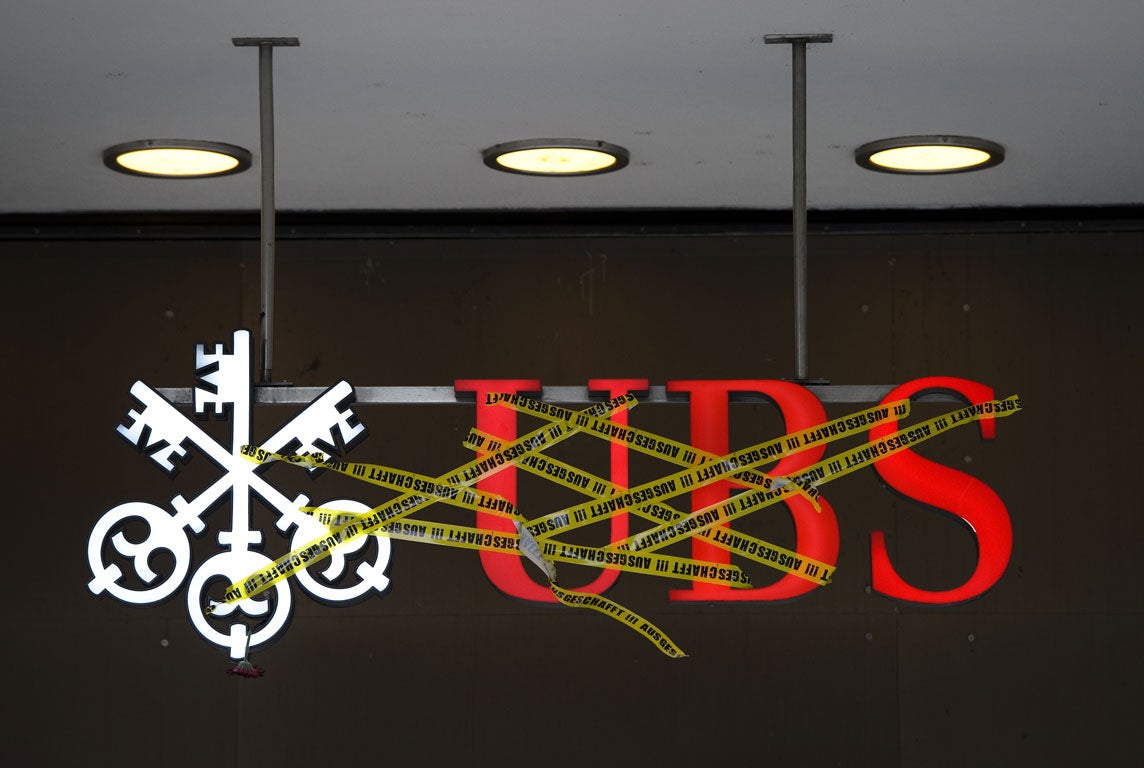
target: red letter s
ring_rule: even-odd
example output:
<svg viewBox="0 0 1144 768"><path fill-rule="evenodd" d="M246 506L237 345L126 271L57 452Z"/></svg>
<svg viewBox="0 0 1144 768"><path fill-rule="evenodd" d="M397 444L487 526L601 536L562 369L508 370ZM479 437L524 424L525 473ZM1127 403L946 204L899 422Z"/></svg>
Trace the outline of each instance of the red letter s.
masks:
<svg viewBox="0 0 1144 768"><path fill-rule="evenodd" d="M881 479L893 489L911 498L955 515L974 532L978 545L978 563L971 577L959 587L943 591L928 591L911 586L901 578L890 563L882 531L871 532L872 589L885 596L916 603L947 605L968 601L982 595L998 581L1008 564L1012 546L1012 527L1006 507L997 494L983 482L961 472L921 457L907 449L881 459L874 466ZM940 390L961 395L973 405L994 399L993 388L971 381L952 377L927 377L903 384L886 395L882 402L886 403L929 391ZM891 419L869 430L871 440L877 440L898 430L897 420ZM979 421L982 439L994 439L996 430L996 419L986 418Z"/></svg>

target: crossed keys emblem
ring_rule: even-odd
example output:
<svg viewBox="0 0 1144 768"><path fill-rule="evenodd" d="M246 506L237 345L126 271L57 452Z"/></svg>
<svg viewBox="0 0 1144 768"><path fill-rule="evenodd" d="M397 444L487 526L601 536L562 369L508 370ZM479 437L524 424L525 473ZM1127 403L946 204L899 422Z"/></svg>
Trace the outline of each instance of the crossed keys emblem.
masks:
<svg viewBox="0 0 1144 768"><path fill-rule="evenodd" d="M259 468L239 456L238 448L251 442L252 420L251 344L249 331L235 331L230 352L217 343L212 351L197 344L195 356L194 412L201 417L231 419L230 446L219 443L157 391L139 380L130 389L138 405L116 431L172 477L193 448L220 469L219 478L191 500L179 494L170 500L170 510L148 502L132 501L113 507L98 520L89 537L88 556L92 577L87 587L96 595L107 593L124 602L146 606L167 600L187 582L186 607L195 629L208 641L227 650L232 659L243 658L246 648L266 643L283 631L293 610L290 584L279 584L260 599L219 607L209 619L202 610L210 583L232 581L273 562L254 548L263 544L263 531L251 526L251 493L261 499L277 516L276 527L296 547L327 530L323 525L298 510L311 502L304 494L290 499L261 476ZM344 379L318 397L260 445L274 451L339 453L356 445L367 433L349 406L354 397L353 387ZM308 571L298 574L298 586L316 600L334 604L356 601L372 591L383 592L388 588L389 539L375 536L372 556L365 537L335 551L317 578ZM192 569L190 533L202 537L207 529L204 517L230 494L230 526L219 530L216 540L223 550ZM153 554L166 550L174 561L168 573L158 574L151 566ZM350 511L366 511L370 508L354 500L340 499L323 503ZM140 520L148 531L141 541L131 541L126 530L138 530Z"/></svg>

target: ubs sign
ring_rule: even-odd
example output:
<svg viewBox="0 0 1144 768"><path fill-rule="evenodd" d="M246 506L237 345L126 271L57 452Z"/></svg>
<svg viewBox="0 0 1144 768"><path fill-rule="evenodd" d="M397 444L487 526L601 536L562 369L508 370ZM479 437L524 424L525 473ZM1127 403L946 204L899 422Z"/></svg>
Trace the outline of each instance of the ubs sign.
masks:
<svg viewBox="0 0 1144 768"><path fill-rule="evenodd" d="M230 418L229 444L216 440L155 389L140 381L130 389L137 404L117 432L172 477L191 448L207 456L220 469L218 478L195 497L173 496L168 509L146 501L130 501L106 511L89 535L90 591L143 606L166 601L186 584L186 610L199 634L237 659L285 631L294 600L288 580L278 581L262 596L215 604L206 612L211 587L221 580L234 585L275 565L261 550L265 533L251 525L251 497L256 496L277 515L276 526L295 552L329 532L326 521L302 510L321 507L366 514L370 506L352 499L323 500L314 505L304 494L291 498L270 484L248 458L254 445L266 454L329 455L352 449L366 434L351 406L355 389L344 380L323 392L270 436L258 442L252 434L251 334L237 330L230 348L196 346L193 409L199 418ZM842 456L848 465L869 462L891 490L958 517L974 533L978 547L977 567L964 583L936 592L909 585L893 568L881 532L871 532L872 588L890 599L938 605L956 604L981 596L1001 578L1011 554L1012 532L1008 510L994 491L976 478L916 455L892 405L936 389L957 395L970 405L949 418L977 421L983 439L995 438L996 417L1020 408L1015 398L999 411L990 386L952 377L926 377L893 388L879 406L847 419L828 421L823 404L806 387L770 379L667 381L666 390L689 400L692 453L729 458L729 398L736 393L760 393L778 405L789 434L801 433L798 452L784 454L768 472L771 477L820 479L827 443L840 432L868 434L869 448ZM301 591L328 605L355 602L387 590L390 542L386 536L356 536L322 553L322 562L291 571ZM791 492L780 500L795 525L797 557L834 567L839 553L839 531L834 509L826 498ZM476 395L475 434L509 443L517 439L516 412L500 406L501 395L540 391L540 381L530 379L456 380L454 392ZM816 589L829 579L790 572L771 585L746 589L700 579L668 593L672 601L733 602L785 601ZM525 570L521 555L489 548L478 551L483 570L501 592L524 601L557 602L561 590L540 584ZM628 488L629 451L642 445L636 431L626 431L628 412L620 408L609 416L614 424L608 487ZM230 523L216 533L220 551L198 564L192 563L191 537L205 534L204 516L230 496ZM720 527L714 536L691 538L691 560L718 566L731 564L731 550L718 544L742 538ZM709 510L727 502L735 482L725 479L689 487L693 511ZM509 465L476 481L477 491L516 503L516 468ZM647 379L592 379L587 387L612 399L649 389ZM519 535L523 553L526 534L511 519L477 509L476 526L485 532ZM603 593L614 584L622 569L606 567L577 593ZM629 538L628 514L609 515L611 542ZM164 550L174 559L168 574L154 572L150 558ZM128 539L126 528L147 530L141 541Z"/></svg>

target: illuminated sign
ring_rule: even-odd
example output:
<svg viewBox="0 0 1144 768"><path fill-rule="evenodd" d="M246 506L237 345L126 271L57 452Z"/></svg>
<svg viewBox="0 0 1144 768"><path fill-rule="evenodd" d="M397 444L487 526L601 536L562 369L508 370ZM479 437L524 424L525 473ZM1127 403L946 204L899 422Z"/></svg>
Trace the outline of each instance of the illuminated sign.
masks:
<svg viewBox="0 0 1144 768"><path fill-rule="evenodd" d="M326 528L298 510L309 503L307 496L288 498L258 474L257 467L241 457L238 449L252 440L250 333L235 332L230 353L218 344L212 353L199 344L195 356L194 412L200 416L228 417L232 423L229 445L222 445L151 387L138 381L130 389L139 407L117 431L172 477L192 446L217 465L221 477L191 500L179 495L170 500L171 511L147 502L129 502L113 508L100 518L89 537L88 557L93 576L88 586L94 594L106 593L122 601L141 606L168 600L190 578L186 599L188 613L196 629L207 641L227 649L232 658L242 658L248 643L246 624L235 620L224 633L204 615L205 591L212 580L233 581L271 561L254 548L263 544L263 531L251 528L251 493L257 496L278 515L277 526L282 532L292 531L292 548L321 534ZM366 435L349 406L354 389L344 380L329 389L261 444L272 450L337 451L350 448ZM375 552L356 567L348 586L333 585L345 574L349 558L368 544L365 539L338 549L318 575L300 571L297 583L308 595L331 604L351 602L388 588L389 539L373 537ZM284 630L292 610L292 594L287 584L280 584L271 596L218 610L214 616L223 620L237 611L253 618L259 625L248 640L251 647L263 644ZM207 528L203 518L230 495L230 527L219 532L216 539L223 550L191 570L189 532L200 536ZM161 578L150 566L151 557L164 549L175 558L170 572ZM132 543L123 529L140 521L148 528L146 538ZM135 576L130 580L118 563L105 561L109 547L130 564ZM351 499L325 503L363 512L369 507Z"/></svg>
<svg viewBox="0 0 1144 768"><path fill-rule="evenodd" d="M690 588L670 590L670 600L716 602L788 600L828 583L840 549L835 511L817 487L860 467L873 467L892 490L960 518L976 536L979 554L974 573L962 584L940 591L922 590L902 580L890 561L881 531L870 534L874 590L888 598L942 606L979 597L996 583L1008 565L1013 535L1005 504L977 478L918 456L910 446L958 425L977 421L983 439L995 437L995 419L1020 409L1017 397L998 402L989 386L950 377L927 377L896 387L875 406L829 421L822 403L805 386L774 380L681 380L668 382L665 391L688 398L692 439L688 445L629 426L626 408L649 386L645 379L594 379L587 388L610 399L579 412L518 396L542 389L538 379L457 380L453 391L477 396L475 427L465 445L478 452L476 461L435 479L398 469L338 460L366 435L351 407L355 390L345 380L325 391L272 436L256 444L251 435L250 336L235 332L232 349L196 347L193 407L198 416L229 416L233 422L229 447L218 443L156 390L138 381L130 391L139 404L118 432L172 476L192 446L211 458L221 476L195 498L173 497L170 510L145 502L127 502L105 513L89 537L90 591L135 604L152 604L169 598L188 581L186 608L199 634L236 657L282 633L291 611L290 577L313 598L336 605L386 591L391 537L478 550L484 572L502 593L519 599L588 607L626 622L670 655L683 655L655 626L601 596L624 571L688 580ZM403 494L377 508L346 498L312 505L304 495L290 500L262 477L260 465L273 460L301 463L311 471L330 469ZM729 401L743 392L764 396L779 406L788 434L737 452L729 449ZM594 499L539 518L524 519L516 510L518 468L581 491ZM542 453L553 443L579 432L610 440L610 477L600 479ZM783 504L794 524L796 541L793 551L732 531L733 518L771 504ZM230 494L231 522L216 538L223 549L191 571L191 534L205 532L203 517ZM251 493L278 514L277 528L290 538L290 552L274 561L259 552L264 533L250 526ZM911 427L899 427L912 398L933 390L955 395L970 405ZM685 468L655 481L629 488L629 451L655 454ZM474 511L476 528L413 520L414 510L440 501ZM595 548L563 544L554 533L599 520L610 525L610 547ZM555 582L557 561L599 565L603 570L588 584L571 590ZM776 583L756 588L731 560L734 552L786 572ZM547 419L549 426L524 436L517 435L517 411ZM849 436L867 436L869 443L826 458L827 443ZM691 539L690 558L656 552L677 536ZM169 575L162 577L151 569L150 557L164 549L175 559ZM659 524L632 535L628 512L639 513ZM690 515L662 503L689 492ZM550 583L540 583L524 568L524 558L534 562ZM141 522L149 534L133 542L124 529ZM219 581L228 586L221 602L213 599ZM256 628L249 635L242 615ZM131 563L132 578L119 565ZM732 500L731 489L747 489Z"/></svg>

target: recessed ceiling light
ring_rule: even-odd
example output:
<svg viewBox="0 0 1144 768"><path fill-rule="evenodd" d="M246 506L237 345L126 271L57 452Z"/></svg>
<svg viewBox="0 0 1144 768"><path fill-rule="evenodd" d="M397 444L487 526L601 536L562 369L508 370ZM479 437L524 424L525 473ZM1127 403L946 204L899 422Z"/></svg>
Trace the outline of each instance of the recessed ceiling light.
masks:
<svg viewBox="0 0 1144 768"><path fill-rule="evenodd" d="M196 178L222 176L241 172L250 167L252 160L250 152L238 146L217 142L190 140L162 139L133 141L117 145L105 150L103 156L104 164L113 170L133 175L166 178Z"/></svg>
<svg viewBox="0 0 1144 768"><path fill-rule="evenodd" d="M909 174L930 174L953 173L983 169L997 165L1004 160L1004 149L999 144L978 138L959 136L928 135L902 137L879 140L864 145L855 151L856 162L864 168L883 172Z"/></svg>
<svg viewBox="0 0 1144 768"><path fill-rule="evenodd" d="M619 170L628 164L629 155L626 149L603 141L574 139L535 139L516 141L495 145L482 152L485 164L493 169L515 173L548 176L573 176L598 174Z"/></svg>

